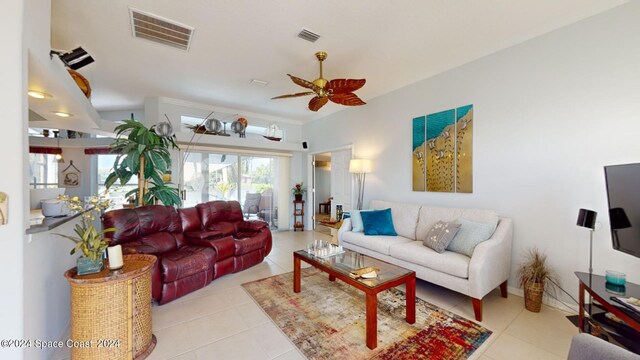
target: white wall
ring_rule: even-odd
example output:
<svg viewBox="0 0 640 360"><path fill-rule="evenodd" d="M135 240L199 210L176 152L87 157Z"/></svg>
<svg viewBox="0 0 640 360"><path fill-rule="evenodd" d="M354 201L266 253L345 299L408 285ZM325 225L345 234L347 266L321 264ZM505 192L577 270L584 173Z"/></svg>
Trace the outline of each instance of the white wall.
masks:
<svg viewBox="0 0 640 360"><path fill-rule="evenodd" d="M61 339L69 325L70 315L70 287L64 276L65 271L75 266L77 256L70 256L69 252L75 244L69 240L53 234L60 233L70 235L74 235L73 227L80 222L80 218L76 218L58 227L53 230L28 236L28 241L24 250L24 285L25 303L24 332L27 339L40 339L48 341L56 341ZM46 359L51 357L55 349L51 348L40 349L36 348L26 348L25 353L25 359Z"/></svg>
<svg viewBox="0 0 640 360"><path fill-rule="evenodd" d="M315 180L316 199L317 203L324 202L331 197L331 167L316 167ZM316 209L313 211L318 211L318 206L316 203Z"/></svg>
<svg viewBox="0 0 640 360"><path fill-rule="evenodd" d="M0 162L5 172L4 176L0 176L0 190L9 195L8 212L8 223L0 226L0 238L2 242L2 251L0 251L0 272L6 275L3 279L3 294L0 298L0 318L2 322L0 329L0 339L20 339L24 337L23 319L25 315L23 305L23 253L25 236L26 216L28 210L26 173L28 167L27 148L26 61L26 50L23 46L23 27L24 3L20 0L8 0L3 2L0 18L0 31L3 35L3 56L0 56L0 78L2 82L0 89L0 106L3 110L4 117L1 127L4 140L0 142ZM0 351L0 359L22 359L22 349L2 347Z"/></svg>
<svg viewBox="0 0 640 360"><path fill-rule="evenodd" d="M446 206L491 208L514 220L513 266L509 286L515 286L515 269L525 248L537 246L548 254L550 262L557 269L565 289L577 294L577 282L573 271L586 271L588 267L588 230L575 226L579 207L591 208L599 212L602 230L596 232L594 243L594 271L602 275L607 268L626 272L629 281L640 283L640 259L613 250L609 233L603 165L640 162L640 123L638 108L640 104L640 3L631 3L599 15L371 100L365 106L349 109L311 123L303 128L313 151L319 150L317 143L327 148L353 142L355 157L372 158L375 171L366 177L365 205L373 198ZM412 118L466 104L474 104L473 194L411 192Z"/></svg>

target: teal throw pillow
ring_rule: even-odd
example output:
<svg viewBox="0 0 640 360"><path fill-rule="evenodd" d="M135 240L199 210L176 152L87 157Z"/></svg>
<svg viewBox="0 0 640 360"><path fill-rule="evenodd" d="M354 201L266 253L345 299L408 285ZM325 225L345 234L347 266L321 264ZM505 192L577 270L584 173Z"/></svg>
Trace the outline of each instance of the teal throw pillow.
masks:
<svg viewBox="0 0 640 360"><path fill-rule="evenodd" d="M461 218L456 221L461 225L459 230L447 248L448 250L469 256L471 257L476 246L480 243L489 239L495 231L497 225L497 221L488 224L472 222Z"/></svg>
<svg viewBox="0 0 640 360"><path fill-rule="evenodd" d="M362 219L365 235L374 235L397 236L397 234L393 225L391 210L392 209L365 211L361 211L360 214Z"/></svg>
<svg viewBox="0 0 640 360"><path fill-rule="evenodd" d="M363 232L364 230L361 214L363 212L373 211L371 210L351 210L351 216L352 232Z"/></svg>

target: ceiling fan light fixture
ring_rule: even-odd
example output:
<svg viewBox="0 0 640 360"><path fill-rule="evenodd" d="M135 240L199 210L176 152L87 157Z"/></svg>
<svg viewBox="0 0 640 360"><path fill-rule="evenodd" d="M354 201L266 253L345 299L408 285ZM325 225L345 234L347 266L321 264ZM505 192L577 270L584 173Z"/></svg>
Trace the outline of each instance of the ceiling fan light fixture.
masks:
<svg viewBox="0 0 640 360"><path fill-rule="evenodd" d="M319 50L315 55L319 63L319 77L312 81L308 81L289 74L287 74L295 84L310 90L306 92L290 94L273 97L272 99L277 99L290 98L311 95L315 95L310 101L308 106L309 110L316 112L329 101L340 105L349 106L359 106L367 104L359 98L354 92L365 85L367 79L335 79L328 81L323 78L323 70L322 63L327 57L327 53Z"/></svg>

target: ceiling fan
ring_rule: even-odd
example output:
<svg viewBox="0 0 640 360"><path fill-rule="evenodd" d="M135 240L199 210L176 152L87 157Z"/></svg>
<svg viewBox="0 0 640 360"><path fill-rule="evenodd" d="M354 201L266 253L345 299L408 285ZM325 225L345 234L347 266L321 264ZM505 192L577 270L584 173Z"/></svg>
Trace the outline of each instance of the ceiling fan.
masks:
<svg viewBox="0 0 640 360"><path fill-rule="evenodd" d="M323 78L322 65L323 61L327 58L327 53L322 51L315 54L320 64L320 76L312 82L287 74L295 84L313 91L278 96L271 99L291 98L309 95L316 95L310 100L308 108L312 111L317 111L330 100L335 103L347 106L358 106L367 104L356 95L353 92L365 85L366 79L334 79L329 81Z"/></svg>

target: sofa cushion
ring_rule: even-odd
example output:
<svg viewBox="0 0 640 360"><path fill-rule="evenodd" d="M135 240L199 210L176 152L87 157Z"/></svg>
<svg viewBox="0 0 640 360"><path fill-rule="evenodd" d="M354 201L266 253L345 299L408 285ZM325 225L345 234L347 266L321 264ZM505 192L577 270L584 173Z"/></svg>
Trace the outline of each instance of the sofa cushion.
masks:
<svg viewBox="0 0 640 360"><path fill-rule="evenodd" d="M214 262L216 255L215 249L204 247L187 245L182 247L178 250L169 252L162 255L161 259L162 277L162 281L166 283L174 281L202 272L208 271Z"/></svg>
<svg viewBox="0 0 640 360"><path fill-rule="evenodd" d="M419 212L418 221L416 231L416 240L424 240L428 231L432 228L434 224L440 221L450 222L462 218L475 222L486 223L497 222L498 216L494 210L477 209L447 208L426 206L422 206Z"/></svg>
<svg viewBox="0 0 640 360"><path fill-rule="evenodd" d="M448 222L438 221L429 231L423 241L423 245L428 247L434 250L439 253L443 253L447 247L451 242L456 234L459 230L461 225L456 223Z"/></svg>
<svg viewBox="0 0 640 360"><path fill-rule="evenodd" d="M449 251L443 253L439 253L427 247L423 246L423 243L419 241L413 241L405 243L391 245L389 255L397 259L402 260L422 266L460 278L468 278L469 263L470 258L465 255Z"/></svg>
<svg viewBox="0 0 640 360"><path fill-rule="evenodd" d="M125 244L130 241L138 240L142 237L152 234L163 232L178 234L182 234L182 228L180 218L175 208L161 205L149 205L131 209L121 209L109 211L104 214L102 220L104 228L117 228L116 231L105 234L106 237L111 238L111 245L121 244ZM177 247L176 243L173 247Z"/></svg>
<svg viewBox="0 0 640 360"><path fill-rule="evenodd" d="M395 231L394 227L391 213L391 209L387 209L383 210L379 210L369 211L361 213L363 223L364 233L366 235L372 235L395 236L399 235Z"/></svg>
<svg viewBox="0 0 640 360"><path fill-rule="evenodd" d="M227 236L235 234L237 230L234 222L223 221L219 221L208 226L207 229L209 231L217 231L221 232L223 236Z"/></svg>
<svg viewBox="0 0 640 360"><path fill-rule="evenodd" d="M202 230L202 226L198 212L198 210L194 207L187 208L183 208L177 209L181 220L182 228L184 233L198 231Z"/></svg>
<svg viewBox="0 0 640 360"><path fill-rule="evenodd" d="M412 240L416 240L416 226L421 206L416 204L390 202L377 200L372 200L370 204L371 209L377 210L382 209L391 208L393 222L395 231L401 236Z"/></svg>
<svg viewBox="0 0 640 360"><path fill-rule="evenodd" d="M368 236L363 233L345 232L343 235L343 242L349 243L386 255L390 255L390 246L403 243L412 242L413 240L405 238L401 236Z"/></svg>
<svg viewBox="0 0 640 360"><path fill-rule="evenodd" d="M476 246L480 243L489 239L495 230L497 225L497 221L490 223L476 223L462 218L457 220L461 226L460 229L447 248L448 250L467 255L467 256L471 257Z"/></svg>

